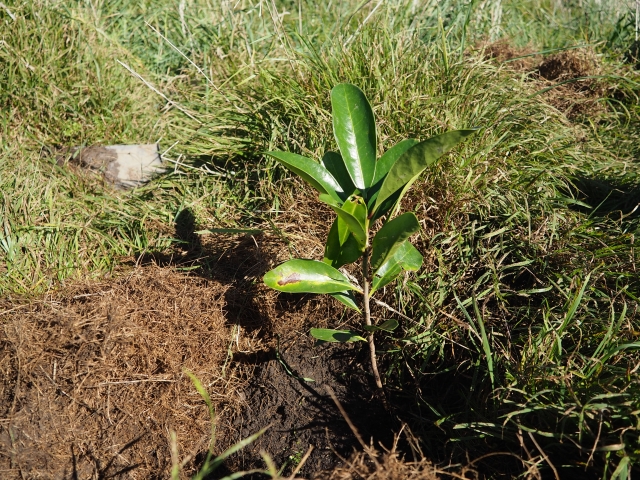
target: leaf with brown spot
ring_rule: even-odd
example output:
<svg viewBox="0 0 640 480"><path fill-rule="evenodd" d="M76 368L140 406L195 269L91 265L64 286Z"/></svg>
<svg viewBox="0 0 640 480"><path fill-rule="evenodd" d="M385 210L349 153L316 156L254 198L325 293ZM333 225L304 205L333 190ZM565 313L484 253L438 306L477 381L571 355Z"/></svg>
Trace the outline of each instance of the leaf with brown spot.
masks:
<svg viewBox="0 0 640 480"><path fill-rule="evenodd" d="M264 283L271 288L284 292L297 293L334 293L352 290L361 291L358 287L352 285L346 276L336 269L325 263L316 260L296 259L292 259L282 264L267 273L264 277Z"/></svg>

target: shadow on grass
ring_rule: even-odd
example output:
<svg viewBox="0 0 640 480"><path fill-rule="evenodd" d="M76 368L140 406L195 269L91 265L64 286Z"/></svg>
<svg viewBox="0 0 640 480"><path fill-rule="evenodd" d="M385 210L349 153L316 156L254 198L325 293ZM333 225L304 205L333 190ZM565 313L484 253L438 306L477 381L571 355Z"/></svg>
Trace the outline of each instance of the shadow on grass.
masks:
<svg viewBox="0 0 640 480"><path fill-rule="evenodd" d="M631 220L640 216L640 184L621 180L602 179L579 176L573 179L574 192L571 192L576 199L589 206L578 205L574 208L587 214L591 217L610 217L614 220Z"/></svg>

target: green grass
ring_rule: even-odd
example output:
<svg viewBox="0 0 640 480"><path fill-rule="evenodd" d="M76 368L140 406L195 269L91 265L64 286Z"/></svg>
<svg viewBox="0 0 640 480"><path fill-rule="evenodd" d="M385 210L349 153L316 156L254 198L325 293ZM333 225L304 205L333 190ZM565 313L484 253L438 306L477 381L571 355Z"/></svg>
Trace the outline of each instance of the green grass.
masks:
<svg viewBox="0 0 640 480"><path fill-rule="evenodd" d="M480 126L480 133L437 165L406 203L425 223L419 243L427 265L384 298L416 321L404 325L403 335L386 343L387 384L394 395L414 403L407 416L433 460L461 462L494 453L476 464L487 477L514 478L536 468L553 478L553 468L564 478L624 478L619 472L638 464L640 419L638 273L640 125L637 74L622 58L635 36L632 3L552 0L468 2L342 2L318 8L315 1L238 3L192 1L182 11L177 3L71 2L65 8L45 1L6 4L17 20L0 10L0 132L0 295L39 294L81 275L101 275L146 252L164 252L174 243L173 221L187 208L201 227L246 227L277 215L280 195L301 195L303 186L282 182L290 176L259 153L271 148L313 155L335 148L330 121L329 90L344 80L359 85L371 101L378 122L381 150L406 137L421 138L453 128ZM526 75L482 57L472 46L498 37L539 52L590 44L602 64L600 111L568 120L540 91L545 87ZM55 165L51 154L57 146L103 143L144 143L158 140L189 166L208 165L214 176L183 168L133 192L115 192L94 179ZM128 65L181 108L173 108L115 61Z"/></svg>

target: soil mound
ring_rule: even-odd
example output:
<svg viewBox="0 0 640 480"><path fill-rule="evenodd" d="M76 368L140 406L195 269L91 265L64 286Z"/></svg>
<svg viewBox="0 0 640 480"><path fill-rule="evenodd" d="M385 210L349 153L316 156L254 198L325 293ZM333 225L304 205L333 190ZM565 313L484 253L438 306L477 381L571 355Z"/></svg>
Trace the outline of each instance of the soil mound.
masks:
<svg viewBox="0 0 640 480"><path fill-rule="evenodd" d="M515 71L525 74L548 103L563 113L571 120L585 116L598 116L606 108L601 100L610 94L597 77L602 74L602 68L593 48L576 48L544 56L529 47L517 47L508 39L502 39L495 42L481 42L475 46L484 57Z"/></svg>
<svg viewBox="0 0 640 480"><path fill-rule="evenodd" d="M528 47L517 47L508 39L501 39L495 42L481 42L476 48L482 51L485 58L492 59L500 63L507 63L510 68L517 71L530 71L534 69L536 64L539 60L532 48Z"/></svg>
<svg viewBox="0 0 640 480"><path fill-rule="evenodd" d="M538 72L541 77L553 81L560 81L580 78L596 74L598 70L595 56L592 51L585 49L578 49L574 50L567 50L547 57L538 65Z"/></svg>
<svg viewBox="0 0 640 480"><path fill-rule="evenodd" d="M564 51L544 58L537 68L538 76L549 85L544 94L545 98L548 102L566 115L570 119L587 115L593 117L597 116L605 108L600 100L608 94L596 77L602 73L597 57L591 49L584 48Z"/></svg>

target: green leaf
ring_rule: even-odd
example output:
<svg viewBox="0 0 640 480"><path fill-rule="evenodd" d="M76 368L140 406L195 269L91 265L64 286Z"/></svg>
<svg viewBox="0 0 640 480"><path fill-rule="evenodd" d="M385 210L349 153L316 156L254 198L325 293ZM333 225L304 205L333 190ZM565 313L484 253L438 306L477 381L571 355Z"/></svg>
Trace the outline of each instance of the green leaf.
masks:
<svg viewBox="0 0 640 480"><path fill-rule="evenodd" d="M478 129L468 129L466 130L456 130L432 137L411 147L402 154L391 167L383 182L377 197L373 211L375 218L380 217L379 211L384 202L399 191L400 193L394 204L398 202L423 171L440 157ZM389 209L388 202L385 209Z"/></svg>
<svg viewBox="0 0 640 480"><path fill-rule="evenodd" d="M372 216L370 221L374 222L383 216L391 211L389 218L392 216L394 208L398 206L399 199L403 196L405 192L401 189L393 194L389 197L384 200L380 205L376 205L371 214Z"/></svg>
<svg viewBox="0 0 640 480"><path fill-rule="evenodd" d="M338 268L346 264L352 263L359 259L364 250L351 233L346 224L340 217L336 217L328 235L323 262L327 263L335 268Z"/></svg>
<svg viewBox="0 0 640 480"><path fill-rule="evenodd" d="M611 480L626 480L629 478L629 474L630 456L624 456L620 461L617 467L613 473L612 472Z"/></svg>
<svg viewBox="0 0 640 480"><path fill-rule="evenodd" d="M416 217L412 212L407 212L386 223L378 232L373 240L373 250L371 258L371 268L374 272L378 270L410 236L418 231L420 226Z"/></svg>
<svg viewBox="0 0 640 480"><path fill-rule="evenodd" d="M328 342L338 342L343 343L348 342L363 341L367 340L351 331L345 330L324 329L312 328L310 331L311 336L321 341Z"/></svg>
<svg viewBox="0 0 640 480"><path fill-rule="evenodd" d="M404 241L398 248L377 270L374 275L372 285L371 296L377 290L383 287L392 281L400 274L402 270L412 271L416 271L422 266L423 258L420 252L408 241Z"/></svg>
<svg viewBox="0 0 640 480"><path fill-rule="evenodd" d="M324 154L322 161L323 165L339 183L345 195L350 195L354 193L356 189L347 170L343 160L339 153L329 151Z"/></svg>
<svg viewBox="0 0 640 480"><path fill-rule="evenodd" d="M353 209L351 205L347 205L346 201L344 205L342 205L330 196L325 194L320 194L319 200L329 205L344 222L363 250L366 245L367 239L367 233L361 222L362 219L359 219L351 213L343 208L345 204L349 210Z"/></svg>
<svg viewBox="0 0 640 480"><path fill-rule="evenodd" d="M346 292L341 292L329 294L334 298L350 308L360 313L362 312L356 303L352 291L344 291Z"/></svg>
<svg viewBox="0 0 640 480"><path fill-rule="evenodd" d="M214 471L223 463L225 459L252 443L265 433L269 426L256 433L238 442L223 452L210 463L206 461L199 472L193 478L193 480L203 480L209 477L209 474Z"/></svg>
<svg viewBox="0 0 640 480"><path fill-rule="evenodd" d="M363 198L357 195L350 195L344 203L341 208L346 212L354 216L359 223L362 228L364 232L367 232L369 223L367 218L368 214L368 210Z"/></svg>
<svg viewBox="0 0 640 480"><path fill-rule="evenodd" d="M379 325L364 326L364 329L369 332L381 331L390 332L394 331L399 325L398 321L394 319L389 319Z"/></svg>
<svg viewBox="0 0 640 480"><path fill-rule="evenodd" d="M376 156L376 136L374 116L370 105L363 92L356 86L349 84L339 84L331 90L331 98L334 134L347 170L353 182L354 186L364 193L371 185L374 177Z"/></svg>
<svg viewBox="0 0 640 480"><path fill-rule="evenodd" d="M351 284L346 276L336 269L320 261L303 259L293 259L282 264L267 273L264 277L264 282L267 286L280 291L294 293L332 293L341 292L347 290L355 290L360 291L359 288Z"/></svg>
<svg viewBox="0 0 640 480"><path fill-rule="evenodd" d="M417 139L407 139L398 143L387 151L377 160L373 184L368 193L368 202L369 208L373 206L383 182L390 169L400 156L406 152L410 148L419 143Z"/></svg>
<svg viewBox="0 0 640 480"><path fill-rule="evenodd" d="M213 423L215 420L215 410L210 397L208 393L196 375L189 370L185 368L184 372L190 379L198 392L205 402L209 410L210 418ZM212 424L212 429L214 433L215 431L214 424Z"/></svg>
<svg viewBox="0 0 640 480"><path fill-rule="evenodd" d="M272 151L265 154L274 158L290 170L298 175L314 187L322 194L328 194L337 201L341 201L347 196L338 182L324 166L304 156L286 152Z"/></svg>

